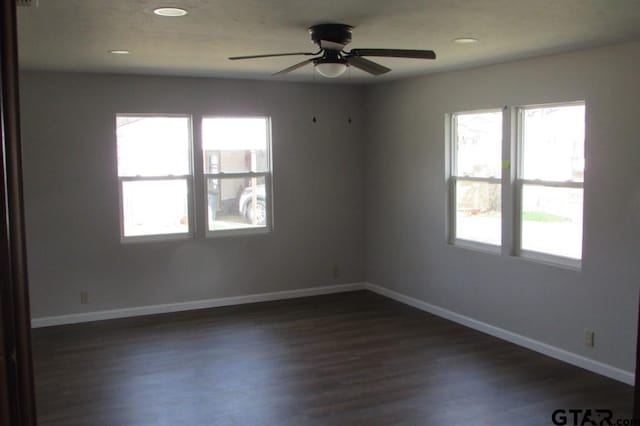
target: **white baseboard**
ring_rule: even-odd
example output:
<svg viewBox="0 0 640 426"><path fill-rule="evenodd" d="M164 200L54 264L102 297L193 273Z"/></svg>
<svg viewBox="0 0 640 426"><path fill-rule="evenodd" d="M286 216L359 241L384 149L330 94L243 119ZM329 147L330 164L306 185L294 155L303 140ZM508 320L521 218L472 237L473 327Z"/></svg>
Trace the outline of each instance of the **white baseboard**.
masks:
<svg viewBox="0 0 640 426"><path fill-rule="evenodd" d="M422 301L371 283L365 283L364 288L384 296L462 325L510 342L534 351L573 365L633 386L635 377L634 373L591 359L506 330Z"/></svg>
<svg viewBox="0 0 640 426"><path fill-rule="evenodd" d="M140 316L175 312L252 303L288 299L360 290L365 288L364 283L352 283L348 284L326 286L295 290L273 292L193 301L119 309L98 311L65 315L33 318L31 322L32 328L44 327L120 318Z"/></svg>
<svg viewBox="0 0 640 426"><path fill-rule="evenodd" d="M183 311L287 299L345 292L365 289L432 314L551 357L633 386L635 376L633 372L620 369L509 331L425 302L417 299L371 283L352 283L348 284L317 287L297 290L284 291L202 300L159 305L155 305L55 316L36 318L32 319L32 327L35 328L95 321Z"/></svg>

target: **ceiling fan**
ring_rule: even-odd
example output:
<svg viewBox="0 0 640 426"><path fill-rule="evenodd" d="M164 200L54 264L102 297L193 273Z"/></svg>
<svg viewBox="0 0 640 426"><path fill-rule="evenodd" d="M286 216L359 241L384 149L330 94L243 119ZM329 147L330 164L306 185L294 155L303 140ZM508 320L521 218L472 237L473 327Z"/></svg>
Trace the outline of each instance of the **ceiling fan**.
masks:
<svg viewBox="0 0 640 426"><path fill-rule="evenodd" d="M351 42L353 27L343 24L328 23L311 26L308 30L312 40L320 49L316 52L297 52L229 57L230 60L250 59L285 56L314 56L271 75L273 76L288 73L309 64L313 63L317 71L322 75L329 78L334 78L343 74L349 65L377 76L391 71L391 69L365 58L366 57L382 57L428 59L436 59L435 51L427 50L383 49L373 48L344 50L345 46Z"/></svg>

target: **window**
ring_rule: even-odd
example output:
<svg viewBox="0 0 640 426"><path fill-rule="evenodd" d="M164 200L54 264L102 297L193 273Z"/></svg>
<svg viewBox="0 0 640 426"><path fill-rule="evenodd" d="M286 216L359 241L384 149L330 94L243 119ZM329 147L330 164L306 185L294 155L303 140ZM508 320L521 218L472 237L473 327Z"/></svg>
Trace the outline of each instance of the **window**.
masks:
<svg viewBox="0 0 640 426"><path fill-rule="evenodd" d="M450 233L452 242L469 242L495 246L501 246L501 180L502 110L451 114L451 166L450 189L452 212L455 212L450 219L451 228Z"/></svg>
<svg viewBox="0 0 640 426"><path fill-rule="evenodd" d="M269 231L271 222L271 193L270 120L265 117L246 117L242 118L206 117L202 123L202 139L207 207L206 221L208 235L215 235L251 233Z"/></svg>
<svg viewBox="0 0 640 426"><path fill-rule="evenodd" d="M519 112L519 131L520 135L518 176L520 235L520 250L523 255L532 255L541 254L579 260L582 256L582 236L585 118L585 103L539 106L521 108Z"/></svg>
<svg viewBox="0 0 640 426"><path fill-rule="evenodd" d="M141 114L117 114L116 121L117 159L121 214L121 240L126 241L141 241L185 238L196 234L213 236L269 232L272 223L271 204L271 130L269 117L206 117L202 119L202 132L197 134L196 146L203 148L193 150L191 117L187 116L156 116ZM206 206L202 214L192 211L194 192L198 198L198 205ZM195 167L199 174L194 178L192 164L195 155L196 165L203 164L203 168Z"/></svg>
<svg viewBox="0 0 640 426"><path fill-rule="evenodd" d="M503 244L501 252L574 267L580 266L582 256L585 117L585 102L577 102L519 107L505 107L504 112L499 110L455 113L448 116L448 139L450 159L449 192L449 241L453 244L497 250ZM505 134L514 135L503 141L503 127ZM512 170L511 161L501 159L513 159L516 165Z"/></svg>
<svg viewBox="0 0 640 426"><path fill-rule="evenodd" d="M191 157L191 119L186 116L166 116L116 115L117 159L121 213L121 236L123 240L145 240L172 237L184 237L191 233L190 209L191 201L190 197L192 184Z"/></svg>

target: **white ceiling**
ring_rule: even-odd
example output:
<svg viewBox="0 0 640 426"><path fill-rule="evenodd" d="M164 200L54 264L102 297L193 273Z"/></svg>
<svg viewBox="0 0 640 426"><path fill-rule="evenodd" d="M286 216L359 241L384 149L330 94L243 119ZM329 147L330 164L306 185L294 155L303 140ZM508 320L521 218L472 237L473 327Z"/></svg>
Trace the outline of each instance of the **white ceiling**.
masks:
<svg viewBox="0 0 640 426"><path fill-rule="evenodd" d="M39 0L39 7L19 7L19 44L21 65L27 69L250 78L297 81L315 79L311 65L284 76L269 77L273 73L306 58L290 57L229 62L228 56L315 50L306 28L318 23L344 23L355 27L351 47L372 48L433 49L439 57L434 61L406 59L370 58L394 70L384 76L373 77L355 69L337 80L344 81L370 82L436 72L640 39L640 0L291 0ZM190 11L186 17L171 18L156 16L151 11L159 6L180 6ZM452 39L465 36L477 37L480 43L472 45L454 44ZM111 49L127 49L133 52L129 55L114 55L106 52Z"/></svg>

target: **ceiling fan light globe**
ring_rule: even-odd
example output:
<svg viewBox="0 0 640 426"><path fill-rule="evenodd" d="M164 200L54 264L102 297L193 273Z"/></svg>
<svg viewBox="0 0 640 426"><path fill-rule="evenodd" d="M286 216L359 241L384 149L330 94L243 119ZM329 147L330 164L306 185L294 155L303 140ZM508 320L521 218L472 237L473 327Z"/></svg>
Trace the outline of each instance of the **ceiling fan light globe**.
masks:
<svg viewBox="0 0 640 426"><path fill-rule="evenodd" d="M324 62L326 63L319 63L315 65L318 72L323 76L329 78L334 78L338 77L344 73L347 69L347 65L343 63Z"/></svg>

